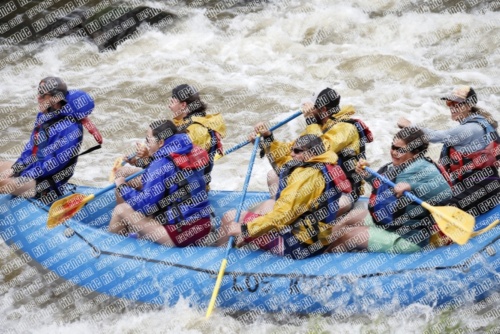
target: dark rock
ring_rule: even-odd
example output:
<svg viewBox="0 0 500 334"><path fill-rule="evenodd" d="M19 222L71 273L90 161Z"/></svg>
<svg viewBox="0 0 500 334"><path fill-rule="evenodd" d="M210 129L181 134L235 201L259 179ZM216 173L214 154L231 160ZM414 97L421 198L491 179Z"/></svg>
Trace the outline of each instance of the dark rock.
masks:
<svg viewBox="0 0 500 334"><path fill-rule="evenodd" d="M122 42L135 36L138 27L143 23L147 23L153 26L165 27L173 24L176 17L171 13L145 6L128 7L123 5L114 4L109 0L100 1L92 0L47 0L43 1L35 0L9 0L0 6L0 44L9 45L24 45L35 41L44 42L56 38L71 36L77 39L88 38L98 45L99 50L113 50Z"/></svg>

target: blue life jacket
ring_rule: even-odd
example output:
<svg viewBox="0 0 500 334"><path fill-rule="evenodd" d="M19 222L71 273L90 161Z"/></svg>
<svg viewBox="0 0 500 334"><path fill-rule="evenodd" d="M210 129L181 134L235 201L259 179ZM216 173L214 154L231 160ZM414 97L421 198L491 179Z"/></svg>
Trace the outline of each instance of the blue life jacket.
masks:
<svg viewBox="0 0 500 334"><path fill-rule="evenodd" d="M153 155L152 160L142 177L143 189L139 191L129 187L120 188L121 195L134 210L142 213L147 216L152 216L164 225L169 224L183 224L191 223L200 219L209 217L211 213L205 181L203 177L203 170L208 162L208 155L204 150L194 145L186 134L176 134L166 139L164 145Z"/></svg>
<svg viewBox="0 0 500 334"><path fill-rule="evenodd" d="M66 104L59 110L50 110L45 113L39 112L29 141L26 145L21 155L13 165L14 175L26 177L36 180L37 184L37 197L50 192L54 192L59 196L64 193L64 186L73 175L83 138L82 119L90 115L94 107L94 100L86 93L79 90L70 90L66 95Z"/></svg>
<svg viewBox="0 0 500 334"><path fill-rule="evenodd" d="M378 179L374 179L373 186L371 195L369 199L369 211L374 220L375 224L382 225L394 224L397 218L401 217L405 213L406 205L402 205L398 210L398 198L396 197L392 187ZM388 163L379 169L378 173L385 176L393 182L395 182L397 175L403 170L396 167L390 169L391 173L385 175L392 163ZM404 196L402 196L401 199L410 201Z"/></svg>

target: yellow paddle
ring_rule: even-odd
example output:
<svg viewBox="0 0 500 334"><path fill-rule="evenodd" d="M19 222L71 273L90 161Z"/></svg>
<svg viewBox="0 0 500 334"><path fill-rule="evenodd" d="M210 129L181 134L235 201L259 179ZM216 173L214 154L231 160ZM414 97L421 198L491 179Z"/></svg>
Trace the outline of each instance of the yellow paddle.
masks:
<svg viewBox="0 0 500 334"><path fill-rule="evenodd" d="M71 218L79 211L85 206L85 204L102 194L116 187L116 185L112 184L102 189L94 194L89 195L79 194L73 194L67 197L61 199L53 203L50 208L47 223L47 227L50 229L59 225ZM144 170L142 170L126 178L125 180L128 181L144 173Z"/></svg>
<svg viewBox="0 0 500 334"><path fill-rule="evenodd" d="M431 213L441 231L453 241L460 245L466 244L470 238L477 236L488 231L500 223L500 220L497 220L488 226L479 231L474 232L475 218L468 213L455 207L449 206L444 206L434 207L418 198L409 192L405 191L404 195L421 205ZM379 174L369 167L365 167L365 170L371 174L379 178L385 183L395 188L395 184L385 177Z"/></svg>
<svg viewBox="0 0 500 334"><path fill-rule="evenodd" d="M206 314L206 319L210 316L213 310L223 278L227 264L227 260L228 256L233 244L234 238L232 235L229 239L224 259L222 261L216 282ZM243 194L238 207L235 219L236 223L239 221L244 201L246 196L247 190L255 159L258 146L259 146L260 134L258 134L255 140L254 145L246 176L244 183L243 190Z"/></svg>

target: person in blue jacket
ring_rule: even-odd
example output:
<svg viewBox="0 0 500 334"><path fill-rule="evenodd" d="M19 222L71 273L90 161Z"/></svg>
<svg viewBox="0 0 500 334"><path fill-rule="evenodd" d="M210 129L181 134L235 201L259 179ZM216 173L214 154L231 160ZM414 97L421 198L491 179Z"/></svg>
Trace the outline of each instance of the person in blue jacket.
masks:
<svg viewBox="0 0 500 334"><path fill-rule="evenodd" d="M52 202L64 193L66 184L74 172L83 138L83 129L82 122L93 110L95 101L86 93L79 90L68 91L66 83L58 77L48 77L41 80L39 84L37 97L39 109L31 136L20 156L15 162L0 162L0 193L4 193L27 197L37 197L47 204Z"/></svg>
<svg viewBox="0 0 500 334"><path fill-rule="evenodd" d="M126 183L124 177L118 177L115 181L117 186L116 193L117 203L109 227L110 232L125 235L137 234L141 238L168 246L184 247L194 243L208 235L211 229L210 216L211 212L203 171L210 161L207 152L201 148L193 144L187 134L178 132L173 122L161 120L151 124L147 132L146 143L148 147L149 161L139 182Z"/></svg>

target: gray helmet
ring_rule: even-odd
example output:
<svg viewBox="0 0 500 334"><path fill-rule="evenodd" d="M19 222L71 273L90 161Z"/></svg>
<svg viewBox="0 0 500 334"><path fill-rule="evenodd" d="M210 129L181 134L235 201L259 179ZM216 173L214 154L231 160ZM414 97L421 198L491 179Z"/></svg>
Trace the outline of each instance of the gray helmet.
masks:
<svg viewBox="0 0 500 334"><path fill-rule="evenodd" d="M62 79L58 77L46 77L40 81L38 89L38 94L41 95L49 94L53 96L60 95L63 100L65 100L65 97L68 91L66 83Z"/></svg>

